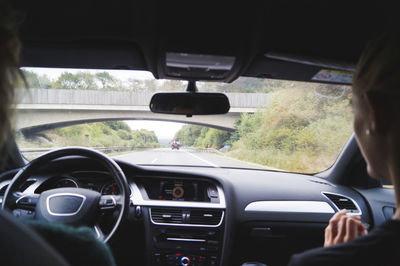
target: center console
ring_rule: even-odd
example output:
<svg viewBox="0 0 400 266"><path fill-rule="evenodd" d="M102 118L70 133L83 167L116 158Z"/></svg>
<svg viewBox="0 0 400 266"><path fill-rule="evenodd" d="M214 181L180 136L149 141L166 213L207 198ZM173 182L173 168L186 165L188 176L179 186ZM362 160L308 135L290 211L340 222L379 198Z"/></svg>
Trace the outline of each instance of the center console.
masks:
<svg viewBox="0 0 400 266"><path fill-rule="evenodd" d="M146 237L147 265L220 265L223 239L224 235L225 197L221 186L211 180L199 179L160 177L138 177L137 182L131 185L132 191L132 201L135 206L136 213L140 213L145 223Z"/></svg>

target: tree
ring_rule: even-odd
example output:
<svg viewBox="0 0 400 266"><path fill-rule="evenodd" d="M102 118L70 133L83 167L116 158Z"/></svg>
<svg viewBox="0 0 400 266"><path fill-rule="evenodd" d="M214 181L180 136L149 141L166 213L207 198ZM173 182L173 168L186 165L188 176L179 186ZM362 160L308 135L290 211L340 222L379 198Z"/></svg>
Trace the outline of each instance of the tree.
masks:
<svg viewBox="0 0 400 266"><path fill-rule="evenodd" d="M176 133L175 138L179 138L182 145L186 146L207 147L211 147L219 149L219 148L223 147L230 137L230 133L225 131L215 129L207 127L192 125L185 125Z"/></svg>
<svg viewBox="0 0 400 266"><path fill-rule="evenodd" d="M107 122L102 122L106 125L114 130L122 130L131 131L129 125L122 121L105 121Z"/></svg>
<svg viewBox="0 0 400 266"><path fill-rule="evenodd" d="M16 86L14 87L19 88L25 88L26 86L27 85L29 89L30 88L36 88L47 89L51 88L52 84L49 78L45 75L40 75L32 71L25 70L21 70L24 76L27 83L27 84L24 84L23 80L18 80Z"/></svg>
<svg viewBox="0 0 400 266"><path fill-rule="evenodd" d="M184 91L186 90L187 82L178 80L164 80L160 86L159 85L159 90L162 91Z"/></svg>
<svg viewBox="0 0 400 266"><path fill-rule="evenodd" d="M101 84L101 89L104 90L114 90L118 89L118 80L107 72L100 72L95 74L95 79L99 81Z"/></svg>
<svg viewBox="0 0 400 266"><path fill-rule="evenodd" d="M63 72L62 74L57 80L54 85L54 88L58 89L83 90L94 90L98 89L94 75L88 72L79 72L75 74L74 74L67 72Z"/></svg>
<svg viewBox="0 0 400 266"><path fill-rule="evenodd" d="M143 89L143 83L139 80L131 78L129 78L126 83L125 89L132 91L137 92Z"/></svg>

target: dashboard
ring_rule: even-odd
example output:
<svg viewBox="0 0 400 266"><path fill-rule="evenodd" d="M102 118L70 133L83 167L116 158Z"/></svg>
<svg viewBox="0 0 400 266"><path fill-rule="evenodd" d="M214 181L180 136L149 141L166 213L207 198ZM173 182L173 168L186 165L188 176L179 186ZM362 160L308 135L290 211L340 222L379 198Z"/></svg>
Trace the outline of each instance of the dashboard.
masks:
<svg viewBox="0 0 400 266"><path fill-rule="evenodd" d="M364 222L373 226L371 213L362 195L353 189L332 184L321 178L305 175L255 170L190 167L140 167L120 161L117 161L127 178L130 190L129 217L124 235L129 239L118 251L128 255L127 260L132 256L132 244L138 250L137 257L141 265L239 265L248 260L259 261L274 265L285 265L292 254L310 248L321 246L323 242L323 232L330 218L336 211L345 208L361 216ZM52 188L63 187L75 187L91 189L107 195L119 193L119 189L112 180L109 173L94 163L81 158L68 158L48 166L41 172L33 174L21 187L21 191L39 193ZM9 177L0 177L0 200L9 180ZM140 238L131 238L128 230L139 228L135 235L143 234Z"/></svg>

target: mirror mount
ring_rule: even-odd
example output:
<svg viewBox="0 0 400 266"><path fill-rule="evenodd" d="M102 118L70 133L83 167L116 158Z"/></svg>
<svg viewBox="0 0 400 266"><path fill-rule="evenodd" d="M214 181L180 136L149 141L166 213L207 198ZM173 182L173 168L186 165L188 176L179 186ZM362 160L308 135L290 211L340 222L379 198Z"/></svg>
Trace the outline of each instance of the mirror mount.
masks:
<svg viewBox="0 0 400 266"><path fill-rule="evenodd" d="M194 93L198 92L198 87L197 89L196 81L190 80L189 79L188 84L186 91L189 92ZM190 114L186 114L186 117L191 117L194 115Z"/></svg>
<svg viewBox="0 0 400 266"><path fill-rule="evenodd" d="M198 87L197 89L196 81L188 81L188 85L186 91L189 92L194 92L192 93L198 92Z"/></svg>

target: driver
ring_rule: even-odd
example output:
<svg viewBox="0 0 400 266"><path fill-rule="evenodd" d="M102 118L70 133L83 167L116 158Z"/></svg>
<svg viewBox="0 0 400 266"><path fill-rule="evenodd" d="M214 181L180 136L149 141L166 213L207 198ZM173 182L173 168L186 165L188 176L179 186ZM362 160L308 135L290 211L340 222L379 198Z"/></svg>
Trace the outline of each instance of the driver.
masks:
<svg viewBox="0 0 400 266"><path fill-rule="evenodd" d="M19 58L20 43L17 37L18 14L4 1L0 0L0 150L2 157L0 161L0 172L3 172L6 166L7 160L6 156L10 155L13 135L12 132L12 105L14 101L14 92L13 88L16 82L21 79L24 80L22 73L18 68ZM40 234L55 249L67 260L70 265L115 265L111 252L107 245L95 238L91 230L84 228L74 228L59 224L49 224L37 221L31 221L26 223ZM23 239L26 246L19 246L14 248L18 250L18 256L22 256L27 255L26 261L33 253L42 251L49 253L49 250L40 249L47 246L42 239L38 240L36 235L1 210L0 213L0 236L21 237L21 232L25 234ZM7 256L13 256L13 254L1 254L3 262L8 265L9 259ZM13 239L1 239L1 241L12 246ZM65 265L61 260L57 261L53 260L54 265ZM43 256L45 259L49 254L36 254L36 256ZM52 256L58 256L55 252ZM13 264L18 260L13 260ZM38 243L44 246L36 245ZM2 252L7 249L1 249ZM41 260L44 263L46 259ZM11 233L6 231L11 230Z"/></svg>
<svg viewBox="0 0 400 266"><path fill-rule="evenodd" d="M17 16L11 9L6 7L6 4L0 1L0 151L2 155L2 159L0 161L0 171L5 170L7 160L10 153L8 152L11 148L10 140L12 129L12 122L11 122L13 114L12 108L10 108L14 101L14 93L13 86L18 77L22 77L21 72L18 67L20 44L16 36L17 28Z"/></svg>
<svg viewBox="0 0 400 266"><path fill-rule="evenodd" d="M362 154L367 164L367 171L371 177L390 180L394 186L396 209L392 219L377 227L368 234L359 216L350 216L344 211L336 213L331 219L325 231L325 239L324 248L313 249L293 256L288 265L399 265L398 249L400 241L400 110L400 33L385 33L379 38L371 42L367 46L360 59L353 77L353 94L352 103L354 114L354 132Z"/></svg>

